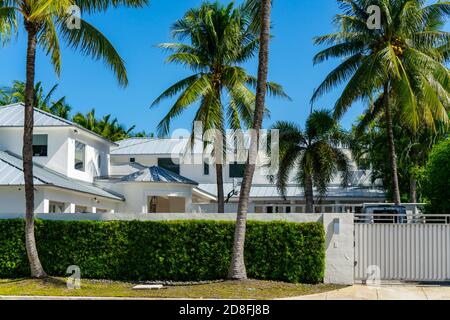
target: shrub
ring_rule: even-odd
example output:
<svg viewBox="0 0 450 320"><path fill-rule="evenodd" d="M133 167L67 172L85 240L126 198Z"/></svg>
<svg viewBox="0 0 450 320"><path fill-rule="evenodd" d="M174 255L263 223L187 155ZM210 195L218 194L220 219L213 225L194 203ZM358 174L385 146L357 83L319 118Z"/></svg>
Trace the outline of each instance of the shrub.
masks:
<svg viewBox="0 0 450 320"><path fill-rule="evenodd" d="M441 214L450 214L450 139L449 139L435 146L429 156L429 158L425 168L422 184L422 193L427 202L426 211L428 213Z"/></svg>
<svg viewBox="0 0 450 320"><path fill-rule="evenodd" d="M147 280L195 281L221 279L226 277L230 261L234 229L234 222L194 221L152 222L126 221L94 222L90 221L58 221L36 220L36 238L41 261L47 273L53 276L65 276L67 267L74 264L81 268L82 277L87 278L131 281ZM275 280L291 282L317 283L322 281L325 267L325 238L323 225L319 223L294 223L276 222L266 223L250 221L248 225L245 259L249 277L264 280ZM24 222L20 220L0 220L0 277L22 277L30 275L23 239Z"/></svg>

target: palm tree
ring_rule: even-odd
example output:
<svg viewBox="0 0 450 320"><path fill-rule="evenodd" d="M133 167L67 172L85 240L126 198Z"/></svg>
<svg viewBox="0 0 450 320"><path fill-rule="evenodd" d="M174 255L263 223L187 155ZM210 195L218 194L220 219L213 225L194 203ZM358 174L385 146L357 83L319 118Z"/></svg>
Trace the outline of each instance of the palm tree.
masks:
<svg viewBox="0 0 450 320"><path fill-rule="evenodd" d="M128 129L123 126L119 124L117 118L112 119L112 116L109 114L101 118L99 121L96 117L94 108L85 114L79 112L73 117L72 121L85 128L103 137L112 141L117 141L125 139L131 136L135 126L133 126Z"/></svg>
<svg viewBox="0 0 450 320"><path fill-rule="evenodd" d="M176 22L172 27L172 37L179 40L188 39L190 43L164 43L159 46L172 52L166 61L181 64L192 70L194 74L176 83L166 90L153 102L152 107L156 106L164 99L179 95L174 104L158 126L158 134L164 136L169 133L171 121L178 116L191 105L198 102L199 106L194 118L194 123L198 121L202 122L204 131L215 130L221 133L219 140L215 142L222 145L222 150L215 150L216 175L218 194L218 213L224 213L223 168L223 154L226 144L224 132L227 123L231 129L239 129L244 126L251 127L255 98L250 88L256 86L257 80L248 74L239 65L252 58L258 47L258 40L249 30L249 22L248 11L243 8L234 8L232 3L227 6L216 3L204 2L199 9L190 9L182 19ZM287 97L280 85L265 82L265 87L272 95Z"/></svg>
<svg viewBox="0 0 450 320"><path fill-rule="evenodd" d="M248 0L245 5L247 10L251 15L250 31L259 32L259 42L260 44L259 53L257 87L252 127L256 136L250 137L251 141L248 159L244 171L243 181L240 190L238 209L234 237L232 258L228 275L228 278L234 280L245 280L247 276L244 257L245 240L249 197L254 173L259 142L259 131L261 130L265 110L266 86L268 75L268 68L271 14L271 0Z"/></svg>
<svg viewBox="0 0 450 320"><path fill-rule="evenodd" d="M58 87L57 83L45 94L42 82L37 82L34 87L33 99L34 107L53 114L68 120L70 114L71 108L65 101L65 97L62 97L55 101L51 101ZM11 87L7 87L0 90L2 98L0 101L0 105L6 105L20 102L25 103L25 90L26 84L22 81L14 81Z"/></svg>
<svg viewBox="0 0 450 320"><path fill-rule="evenodd" d="M356 100L374 101L365 113L367 123L377 115L383 114L386 122L393 192L393 199L396 204L401 203L397 170L397 157L394 143L392 111L399 112L403 123L415 130L421 125L432 126L435 120L448 122L446 108L448 108L450 79L448 70L445 65L445 60L449 57L448 44L450 33L441 30L445 17L450 11L450 2L440 2L425 6L425 0L339 0L343 14L337 15L336 20L341 29L336 33L315 38L315 43L319 45L325 44L330 46L315 56L314 63L319 63L332 58L338 58L342 60L339 66L331 72L317 89L312 98L312 102L331 89L343 83L347 83L340 97L335 104L335 116L340 118ZM381 28L377 29L368 28L367 23L369 16L366 9L373 4L381 9Z"/></svg>
<svg viewBox="0 0 450 320"><path fill-rule="evenodd" d="M329 184L336 175L340 172L341 175L342 187L347 188L351 174L350 160L340 147L344 146L348 146L350 141L351 136L342 129L332 115L330 111L323 110L321 111L314 111L307 120L304 132L292 122L277 122L272 128L280 131L280 162L279 171L275 178L277 187L282 195L286 196L286 188L291 180L292 174L295 170L294 180L305 189L306 213L314 213L314 186L321 197L325 195Z"/></svg>
<svg viewBox="0 0 450 320"><path fill-rule="evenodd" d="M68 9L74 5L78 6L82 14L104 11L111 7L115 7L123 5L134 7L141 7L149 2L146 0L37 0L33 1L27 0L1 0L0 5L0 42L5 43L17 30L18 22L22 18L27 36L26 71L25 102L23 146L23 166L25 186L26 214L26 225L25 230L26 246L32 277L39 278L47 276L39 259L34 236L34 195L32 147L33 125L35 69L36 50L37 46L41 46L49 56L56 72L59 76L61 66L60 47L60 36L66 41L67 45L97 59L103 59L106 63L113 70L121 85L127 85L127 79L126 70L122 59L105 36L90 24L80 17L76 18L80 23L80 29L68 22L73 18L67 13Z"/></svg>

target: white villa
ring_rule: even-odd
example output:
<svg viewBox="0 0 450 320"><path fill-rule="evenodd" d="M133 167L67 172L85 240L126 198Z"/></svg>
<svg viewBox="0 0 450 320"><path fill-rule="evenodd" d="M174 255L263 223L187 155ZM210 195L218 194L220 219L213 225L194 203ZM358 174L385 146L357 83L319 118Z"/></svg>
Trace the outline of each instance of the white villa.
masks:
<svg viewBox="0 0 450 320"><path fill-rule="evenodd" d="M69 121L36 109L34 118L35 126L33 141L35 197L35 212L42 213L216 213L216 201L215 166L206 162L199 164L186 164L182 159L188 146L189 139L132 138L114 143ZM0 214L23 213L25 209L22 163L21 159L24 109L23 103L0 107ZM358 212L364 203L386 202L384 192L371 184L370 171L360 170L354 165L353 180L347 188L341 188L338 176L330 185L328 193L316 206L316 211L329 212ZM275 185L269 181L263 167L257 167L250 197L250 213L305 213L304 189L295 184L289 185L286 199L279 194ZM233 163L224 165L224 184L227 212L236 212L243 164ZM178 154L180 159L174 159L174 155Z"/></svg>

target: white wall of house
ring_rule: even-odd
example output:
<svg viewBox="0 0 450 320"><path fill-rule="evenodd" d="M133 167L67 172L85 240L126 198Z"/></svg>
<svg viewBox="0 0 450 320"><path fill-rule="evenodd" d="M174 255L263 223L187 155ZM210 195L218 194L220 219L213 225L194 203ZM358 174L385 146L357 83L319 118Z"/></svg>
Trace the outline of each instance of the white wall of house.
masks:
<svg viewBox="0 0 450 320"><path fill-rule="evenodd" d="M105 176L109 174L109 160L108 156L110 151L109 149L109 145L99 139L95 139L90 135L78 130L77 129L78 134L74 130L70 130L68 141L68 159L67 163L68 167L68 176L75 179L91 182L98 176ZM76 141L86 144L85 155L85 166L84 171L76 170L75 167L75 145ZM100 155L100 168L98 158Z"/></svg>
<svg viewBox="0 0 450 320"><path fill-rule="evenodd" d="M58 172L68 177L83 181L92 182L96 176L103 176L109 174L109 161L110 145L106 142L95 136L80 130L76 130L70 127L36 127L33 134L44 134L48 135L48 153L46 157L34 157L33 160L36 163ZM23 128L17 128L0 127L0 148L14 153L20 155L22 154L22 144ZM85 171L79 171L74 168L75 158L75 141L80 141L86 145L85 158ZM100 169L98 165L98 157L101 156Z"/></svg>
<svg viewBox="0 0 450 320"><path fill-rule="evenodd" d="M185 198L184 208L179 207L185 212L192 212L192 190L193 186L181 184L143 182L141 183L131 182L129 183L117 183L108 185L109 188L121 194L126 198L126 202L121 203L117 212L130 213L148 213L148 198L152 196L159 196L181 198ZM175 206L177 201L173 202Z"/></svg>
<svg viewBox="0 0 450 320"><path fill-rule="evenodd" d="M68 147L69 129L64 127L52 128L44 128L36 127L34 130L34 134L48 134L48 153L47 157L33 157L34 162L41 165L65 175L69 174L67 165L68 157ZM16 128L0 127L0 147L4 150L9 151L18 155L22 155L23 137L23 128Z"/></svg>
<svg viewBox="0 0 450 320"><path fill-rule="evenodd" d="M41 187L39 192L43 195L40 198L40 202L36 202L36 212L41 213L48 213L50 204L55 202L64 204L64 211L67 213L77 213L75 209L85 208L87 212L94 213L102 211L112 212L116 212L122 202L93 195L75 192L58 188L48 187Z"/></svg>
<svg viewBox="0 0 450 320"><path fill-rule="evenodd" d="M23 186L0 186L0 214L25 213L25 195ZM36 211L39 210L44 198L44 194L41 190L35 191L35 207Z"/></svg>

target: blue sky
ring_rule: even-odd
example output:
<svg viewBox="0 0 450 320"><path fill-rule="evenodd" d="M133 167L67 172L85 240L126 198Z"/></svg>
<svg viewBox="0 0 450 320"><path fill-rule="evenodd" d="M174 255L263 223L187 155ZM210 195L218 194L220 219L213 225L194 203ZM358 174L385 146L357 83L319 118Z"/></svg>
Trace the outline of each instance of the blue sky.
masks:
<svg viewBox="0 0 450 320"><path fill-rule="evenodd" d="M121 8L85 18L103 32L115 46L126 63L130 83L126 89L119 87L111 71L100 61L94 61L71 50L64 48L62 52L62 70L60 78L56 77L48 58L41 50L38 55L36 79L43 82L47 90L54 84L59 83L56 99L64 95L75 110L85 112L92 108L96 109L97 116L110 113L122 123L128 126L135 124L138 130L154 132L157 124L170 107L171 101L164 101L157 109L148 109L151 103L164 89L191 73L178 65L169 65L164 62L166 55L162 50L155 47L156 44L170 40L169 28L175 20L181 18L187 9L200 5L201 0L152 0L150 6L141 10ZM312 37L334 31L331 18L339 11L335 0L285 0L276 2L273 11L273 38L271 47L269 79L283 85L287 93L292 97L292 101L269 99L268 104L271 110L271 119L265 121L266 128L278 120L291 120L303 125L310 108L309 101L313 90L339 61L313 66L312 59L319 49L312 44ZM25 78L25 33L21 31L17 39L4 48L0 48L0 86L9 85L13 80ZM172 129L191 127L195 107L192 107L173 123ZM340 90L336 90L317 101L316 108L332 108ZM341 121L347 129L362 111L362 105L355 105ZM245 66L250 73L256 75L257 65L256 60Z"/></svg>

